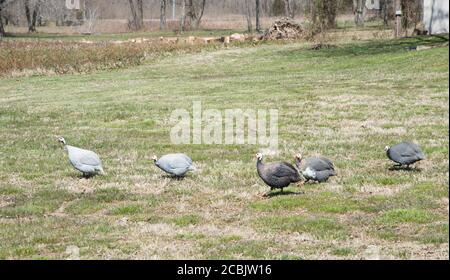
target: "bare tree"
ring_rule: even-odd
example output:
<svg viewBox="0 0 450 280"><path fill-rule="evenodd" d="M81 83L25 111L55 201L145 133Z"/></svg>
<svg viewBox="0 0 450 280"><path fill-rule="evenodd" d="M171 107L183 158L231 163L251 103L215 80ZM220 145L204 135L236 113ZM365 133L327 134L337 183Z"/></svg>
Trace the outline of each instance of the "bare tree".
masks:
<svg viewBox="0 0 450 280"><path fill-rule="evenodd" d="M355 9L355 21L356 25L361 26L363 26L364 25L366 9L365 7L366 5L366 0L353 0L354 5Z"/></svg>
<svg viewBox="0 0 450 280"><path fill-rule="evenodd" d="M390 0L380 0L380 8L381 16L383 20L384 25L387 26L388 24L389 17L388 6L388 1Z"/></svg>
<svg viewBox="0 0 450 280"><path fill-rule="evenodd" d="M63 25L67 11L66 7L65 6L65 1L51 0L46 0L41 3L40 16L42 18L45 20L53 20L55 21L57 25Z"/></svg>
<svg viewBox="0 0 450 280"><path fill-rule="evenodd" d="M6 0L0 0L0 39L5 36L5 32L3 24L3 19L2 12L3 8L6 3Z"/></svg>
<svg viewBox="0 0 450 280"><path fill-rule="evenodd" d="M251 11L250 0L245 0L244 3L245 7L245 12L247 23L247 29L249 33L251 33L253 32L252 19Z"/></svg>
<svg viewBox="0 0 450 280"><path fill-rule="evenodd" d="M86 32L88 33L92 33L95 31L95 27L97 23L99 16L99 9L96 5L96 7L92 7L86 8L85 14L86 14L85 20Z"/></svg>
<svg viewBox="0 0 450 280"><path fill-rule="evenodd" d="M0 15L0 39L5 36L5 31L3 25L3 19ZM1 9L0 11L1 13Z"/></svg>
<svg viewBox="0 0 450 280"><path fill-rule="evenodd" d="M293 17L291 8L290 3L290 1L288 0L284 0L284 11L285 17L290 18L292 18Z"/></svg>
<svg viewBox="0 0 450 280"><path fill-rule="evenodd" d="M36 24L40 6L40 0L25 0L24 4L25 6L25 10L28 26L28 32L33 33L31 32L36 32Z"/></svg>
<svg viewBox="0 0 450 280"><path fill-rule="evenodd" d="M335 0L314 0L311 9L311 15L312 21L314 26L319 27L320 30L323 30L336 27L337 3Z"/></svg>
<svg viewBox="0 0 450 280"><path fill-rule="evenodd" d="M180 31L182 32L184 31L186 16L186 1L188 0L181 0L181 10L180 27Z"/></svg>
<svg viewBox="0 0 450 280"><path fill-rule="evenodd" d="M255 10L256 17L256 21L255 25L256 25L255 27L257 32L261 32L260 14L261 6L260 0L256 0L256 12Z"/></svg>
<svg viewBox="0 0 450 280"><path fill-rule="evenodd" d="M165 0L160 0L160 28L161 30L166 28L166 7L167 1Z"/></svg>
<svg viewBox="0 0 450 280"><path fill-rule="evenodd" d="M325 15L324 16L326 19L326 27L329 28L335 28L336 26L337 5L337 1L333 0L322 0L323 2Z"/></svg>
<svg viewBox="0 0 450 280"><path fill-rule="evenodd" d="M317 4L316 6L315 0L310 0L310 13L311 21L314 26L317 25Z"/></svg>
<svg viewBox="0 0 450 280"><path fill-rule="evenodd" d="M188 9L187 15L190 19L190 23L192 24L194 29L196 29L200 26L201 20L202 19L205 7L206 0L187 0L187 5L186 5Z"/></svg>
<svg viewBox="0 0 450 280"><path fill-rule="evenodd" d="M401 2L402 18L402 27L405 31L405 35L408 36L408 30L412 25L416 29L418 24L421 22L423 15L422 10L423 12L423 3L422 1L414 0L402 0Z"/></svg>
<svg viewBox="0 0 450 280"><path fill-rule="evenodd" d="M130 27L134 30L139 30L143 28L143 0L129 0L129 3L131 11L132 19L130 22Z"/></svg>

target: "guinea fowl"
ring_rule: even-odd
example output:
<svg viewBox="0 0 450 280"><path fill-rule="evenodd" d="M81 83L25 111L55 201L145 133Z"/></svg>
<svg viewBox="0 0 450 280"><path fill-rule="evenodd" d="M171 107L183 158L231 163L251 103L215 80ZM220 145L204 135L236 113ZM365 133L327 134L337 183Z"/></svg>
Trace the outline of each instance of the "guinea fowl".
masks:
<svg viewBox="0 0 450 280"><path fill-rule="evenodd" d="M88 177L99 173L103 173L102 163L99 157L95 152L79 148L73 146L67 145L65 139L59 136L58 141L64 145L64 148L68 153L69 160L72 166L77 170L83 173L83 176Z"/></svg>
<svg viewBox="0 0 450 280"><path fill-rule="evenodd" d="M305 179L307 181L326 182L331 176L335 176L336 174L333 163L328 159L324 157L311 157L304 160L301 154L295 155L296 165L299 170Z"/></svg>
<svg viewBox="0 0 450 280"><path fill-rule="evenodd" d="M192 159L186 155L182 153L176 153L174 154L169 154L165 155L158 159L157 156L153 156L152 158L156 166L167 173L174 176L178 177L182 177L189 171L195 170Z"/></svg>
<svg viewBox="0 0 450 280"><path fill-rule="evenodd" d="M386 153L389 159L397 163L399 167L406 165L410 169L410 165L421 160L425 159L425 156L418 145L409 141L405 141L391 147L387 146L385 148Z"/></svg>
<svg viewBox="0 0 450 280"><path fill-rule="evenodd" d="M280 162L266 163L266 164L262 162L263 156L260 152L256 154L257 162L257 170L258 174L263 181L271 188L271 191L276 188L280 188L282 192L285 187L286 187L292 183L300 182L301 177L296 168L292 165L286 162ZM264 194L267 195L268 193Z"/></svg>

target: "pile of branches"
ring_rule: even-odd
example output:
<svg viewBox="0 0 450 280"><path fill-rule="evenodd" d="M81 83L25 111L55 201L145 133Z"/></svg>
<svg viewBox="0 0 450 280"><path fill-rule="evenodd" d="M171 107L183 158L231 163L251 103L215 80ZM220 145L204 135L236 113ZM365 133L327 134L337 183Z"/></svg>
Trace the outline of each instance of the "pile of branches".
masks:
<svg viewBox="0 0 450 280"><path fill-rule="evenodd" d="M286 18L275 21L265 33L263 36L263 39L268 40L290 40L297 39L301 38L304 34L304 30L301 25L290 19Z"/></svg>

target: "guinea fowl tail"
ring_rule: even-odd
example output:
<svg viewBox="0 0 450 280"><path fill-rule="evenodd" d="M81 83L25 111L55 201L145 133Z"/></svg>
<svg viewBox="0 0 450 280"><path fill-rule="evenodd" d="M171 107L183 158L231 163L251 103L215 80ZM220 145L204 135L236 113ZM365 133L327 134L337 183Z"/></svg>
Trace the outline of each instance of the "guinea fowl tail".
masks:
<svg viewBox="0 0 450 280"><path fill-rule="evenodd" d="M102 175L106 175L106 174L103 169L104 168L100 167L98 169L98 173Z"/></svg>
<svg viewBox="0 0 450 280"><path fill-rule="evenodd" d="M424 160L425 158L425 156L421 151L418 155L418 159L420 160Z"/></svg>
<svg viewBox="0 0 450 280"><path fill-rule="evenodd" d="M191 171L195 171L197 169L195 165L190 165L192 166L189 166L188 170Z"/></svg>

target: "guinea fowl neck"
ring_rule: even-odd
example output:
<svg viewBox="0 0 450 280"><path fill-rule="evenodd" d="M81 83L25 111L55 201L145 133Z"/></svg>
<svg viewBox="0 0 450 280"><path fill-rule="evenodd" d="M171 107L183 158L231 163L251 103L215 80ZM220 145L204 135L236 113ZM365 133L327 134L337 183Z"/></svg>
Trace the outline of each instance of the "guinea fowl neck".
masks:
<svg viewBox="0 0 450 280"><path fill-rule="evenodd" d="M264 166L264 164L263 164L261 159L257 159L257 164L256 165L258 170Z"/></svg>

